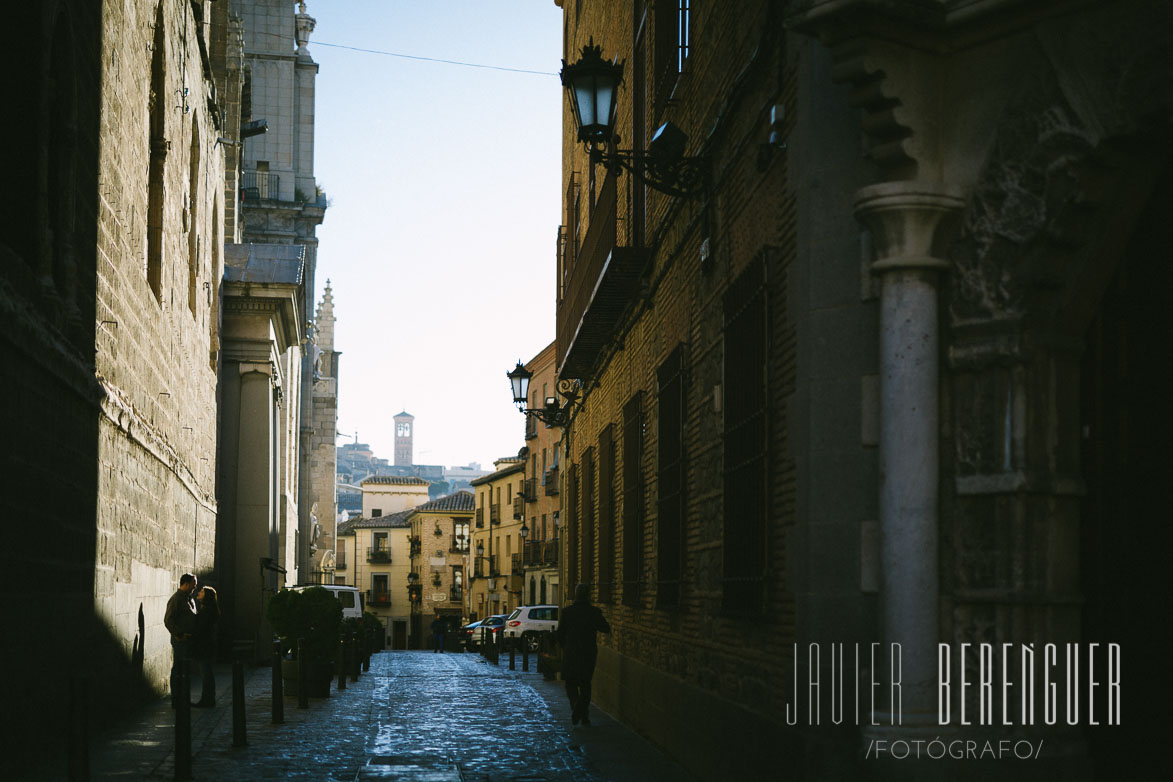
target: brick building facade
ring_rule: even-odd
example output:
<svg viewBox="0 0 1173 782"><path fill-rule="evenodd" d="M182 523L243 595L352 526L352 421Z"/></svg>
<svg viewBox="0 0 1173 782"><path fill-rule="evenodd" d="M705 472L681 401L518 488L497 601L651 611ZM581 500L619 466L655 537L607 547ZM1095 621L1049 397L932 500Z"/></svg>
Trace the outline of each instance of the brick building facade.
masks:
<svg viewBox="0 0 1173 782"><path fill-rule="evenodd" d="M1170 204L1168 145L1154 144L1171 112L1168 5L1153 2L1032 4L815 0L739 3L736 15L716 3L556 1L564 10L565 59L572 64L591 40L625 66L615 125L621 148L643 152L666 120L687 134L686 153L701 158L704 184L698 197L667 196L590 161L564 111L564 214L558 258L558 379L581 381L584 397L567 432L562 493L565 580L589 582L615 629L600 651L595 698L702 774L716 777L903 778L935 768L860 760L869 740L915 739L938 726L936 644L1123 643L1145 677L1167 681L1156 649L1136 632L1158 610L1155 552L1169 546L1150 469L1170 463L1162 441L1170 420L1153 397L1149 356L1168 315L1156 315L1170 267L1152 265L1160 231L1154 216ZM829 681L833 660L807 653L811 644L900 644L901 701L887 694L843 730L806 712L787 725L793 679ZM1155 761L1157 710L1140 704L1129 731L1019 725L1000 737L1047 737L1043 764L1002 773L1110 779L1118 759L1143 768ZM863 664L855 683L895 664L884 656ZM949 778L984 778L981 764L957 764ZM1142 431L1124 426L1134 414L1146 421Z"/></svg>

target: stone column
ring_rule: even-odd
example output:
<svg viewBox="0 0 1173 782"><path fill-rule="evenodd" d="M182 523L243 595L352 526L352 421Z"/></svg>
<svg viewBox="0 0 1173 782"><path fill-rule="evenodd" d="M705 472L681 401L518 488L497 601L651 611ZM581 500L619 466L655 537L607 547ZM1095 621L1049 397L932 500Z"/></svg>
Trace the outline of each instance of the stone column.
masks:
<svg viewBox="0 0 1173 782"><path fill-rule="evenodd" d="M876 256L872 269L881 278L880 367L880 516L884 645L900 643L901 702L888 704L903 725L934 724L936 719L936 645L939 639L938 570L938 393L939 387L938 280L948 265L935 248L942 223L964 205L959 190L945 185L905 181L866 186L856 193L855 215L871 229ZM876 717L880 723L889 724L894 720Z"/></svg>
<svg viewBox="0 0 1173 782"><path fill-rule="evenodd" d="M268 363L242 363L238 365L240 387L235 544L236 624L234 631L237 639L255 639L258 643L267 637L262 631L264 606L263 587L270 586L271 573L261 573L260 558L272 557L271 544L276 510L273 486L275 477L273 413L272 366Z"/></svg>

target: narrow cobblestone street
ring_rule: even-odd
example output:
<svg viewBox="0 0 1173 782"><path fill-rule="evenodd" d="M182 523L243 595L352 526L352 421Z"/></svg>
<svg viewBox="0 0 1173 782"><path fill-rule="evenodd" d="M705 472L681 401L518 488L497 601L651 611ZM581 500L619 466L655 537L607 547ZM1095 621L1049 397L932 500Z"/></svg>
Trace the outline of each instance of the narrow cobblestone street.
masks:
<svg viewBox="0 0 1173 782"><path fill-rule="evenodd" d="M371 657L371 669L341 691L333 688L329 699L311 699L308 709L298 709L296 697L285 698L285 723L272 725L269 668L255 668L246 673L247 747L232 748L231 676L226 665L219 668L217 707L193 712L193 778L197 780L307 780L341 782L357 780L417 780L483 782L677 780L690 778L646 741L594 708L591 728L571 727L560 682L546 682L534 671L509 671L507 654L495 666L477 655L461 653L383 652ZM145 709L137 718L112 726L92 741L92 780L174 779L173 716L166 698ZM58 778L61 770L47 767L45 778Z"/></svg>

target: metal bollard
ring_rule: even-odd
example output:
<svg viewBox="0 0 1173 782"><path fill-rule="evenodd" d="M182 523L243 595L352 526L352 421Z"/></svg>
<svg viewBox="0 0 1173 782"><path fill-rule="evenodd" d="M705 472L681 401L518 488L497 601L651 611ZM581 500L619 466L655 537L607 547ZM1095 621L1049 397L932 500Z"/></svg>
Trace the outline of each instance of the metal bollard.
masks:
<svg viewBox="0 0 1173 782"><path fill-rule="evenodd" d="M529 672L529 642L524 636L521 638L522 654L522 672Z"/></svg>
<svg viewBox="0 0 1173 782"><path fill-rule="evenodd" d="M352 682L357 682L361 671L361 662L360 651L358 645L358 639L355 633L350 633L351 659L351 665L350 670Z"/></svg>
<svg viewBox="0 0 1173 782"><path fill-rule="evenodd" d="M509 645L509 670L516 670L515 658L517 638L512 641Z"/></svg>
<svg viewBox="0 0 1173 782"><path fill-rule="evenodd" d="M68 781L73 782L88 782L90 778L89 760L88 717L88 681L80 676L70 676L68 684L69 709L68 754Z"/></svg>
<svg viewBox="0 0 1173 782"><path fill-rule="evenodd" d="M486 659L488 658L488 651L486 637L487 628L483 627L479 627L481 639L480 637L479 651L482 657Z"/></svg>
<svg viewBox="0 0 1173 782"><path fill-rule="evenodd" d="M298 694L298 709L308 708L308 673L309 663L306 657L304 649L305 644L303 639L299 638L297 641L297 652Z"/></svg>
<svg viewBox="0 0 1173 782"><path fill-rule="evenodd" d="M175 760L174 779L178 782L186 782L191 779L191 721L190 698L190 660L181 658L177 663L179 674L178 691L173 693L176 713L175 732Z"/></svg>
<svg viewBox="0 0 1173 782"><path fill-rule="evenodd" d="M338 665L338 674L337 689L340 691L346 689L346 643L344 638L339 638Z"/></svg>
<svg viewBox="0 0 1173 782"><path fill-rule="evenodd" d="M272 707L272 724L280 724L284 723L283 694L283 658L281 646L279 639L274 639L273 646L272 669L272 689L271 693Z"/></svg>
<svg viewBox="0 0 1173 782"><path fill-rule="evenodd" d="M370 668L371 645L371 634L369 628L364 628L361 632L362 637L363 661L362 671L369 672Z"/></svg>
<svg viewBox="0 0 1173 782"><path fill-rule="evenodd" d="M492 639L491 652L491 662L495 665L499 665L500 647L500 635L494 631L490 633Z"/></svg>
<svg viewBox="0 0 1173 782"><path fill-rule="evenodd" d="M233 747L247 747L244 685L244 662L238 657L232 664L232 697L233 719Z"/></svg>

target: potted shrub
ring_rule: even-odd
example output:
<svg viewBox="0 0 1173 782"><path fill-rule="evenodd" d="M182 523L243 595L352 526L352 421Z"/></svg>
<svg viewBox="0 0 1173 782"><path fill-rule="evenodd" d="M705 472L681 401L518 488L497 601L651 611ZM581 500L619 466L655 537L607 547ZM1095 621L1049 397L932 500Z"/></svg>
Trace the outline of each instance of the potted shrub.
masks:
<svg viewBox="0 0 1173 782"><path fill-rule="evenodd" d="M316 697L328 697L334 672L342 620L342 608L338 601L329 591L318 586L303 590L281 590L272 597L267 608L267 616L280 640L284 653L293 656L293 663L283 670L288 694L296 694L298 640L302 640L302 649L307 667L307 693Z"/></svg>

